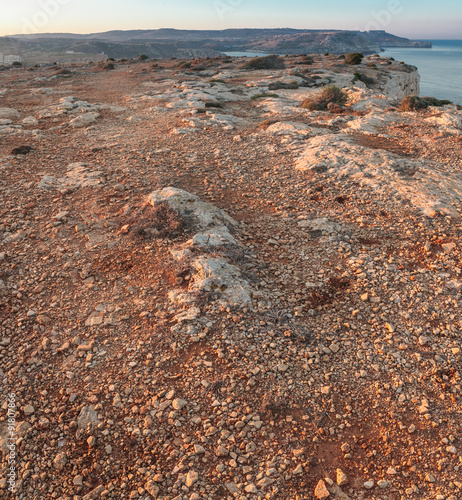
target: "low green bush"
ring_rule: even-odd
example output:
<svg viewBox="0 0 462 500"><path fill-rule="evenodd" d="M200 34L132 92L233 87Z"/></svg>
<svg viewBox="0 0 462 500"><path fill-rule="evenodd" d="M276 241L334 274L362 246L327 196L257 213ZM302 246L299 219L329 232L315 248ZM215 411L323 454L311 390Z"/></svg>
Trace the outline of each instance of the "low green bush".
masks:
<svg viewBox="0 0 462 500"><path fill-rule="evenodd" d="M406 96L401 102L399 110L404 111L417 111L426 109L430 106L436 106L438 107L453 104L450 100L440 100L433 97Z"/></svg>
<svg viewBox="0 0 462 500"><path fill-rule="evenodd" d="M270 90L291 89L299 89L299 84L295 81L293 81L288 83L282 82L274 82L269 84L268 89Z"/></svg>
<svg viewBox="0 0 462 500"><path fill-rule="evenodd" d="M282 69L285 67L283 59L277 55L270 55L266 56L253 58L245 63L243 66L244 69L252 70L273 69Z"/></svg>
<svg viewBox="0 0 462 500"><path fill-rule="evenodd" d="M355 65L359 65L362 61L364 57L365 56L361 53L346 53L344 62L347 64Z"/></svg>
<svg viewBox="0 0 462 500"><path fill-rule="evenodd" d="M205 103L205 108L221 108L224 106L221 103L213 101L208 101L206 102Z"/></svg>
<svg viewBox="0 0 462 500"><path fill-rule="evenodd" d="M355 81L360 81L366 84L367 85L371 85L375 83L375 80L372 78L368 76L358 72L355 72L354 74L353 83L357 82Z"/></svg>
<svg viewBox="0 0 462 500"><path fill-rule="evenodd" d="M262 93L254 95L250 98L253 100L264 98L279 98L279 95L272 93Z"/></svg>

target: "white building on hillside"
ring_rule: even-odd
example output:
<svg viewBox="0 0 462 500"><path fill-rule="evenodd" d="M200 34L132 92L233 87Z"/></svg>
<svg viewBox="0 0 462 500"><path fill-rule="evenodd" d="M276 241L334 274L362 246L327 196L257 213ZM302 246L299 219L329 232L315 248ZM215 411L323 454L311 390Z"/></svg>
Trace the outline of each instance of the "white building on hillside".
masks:
<svg viewBox="0 0 462 500"><path fill-rule="evenodd" d="M3 57L3 62L8 63L21 62L21 57L17 55L8 55Z"/></svg>

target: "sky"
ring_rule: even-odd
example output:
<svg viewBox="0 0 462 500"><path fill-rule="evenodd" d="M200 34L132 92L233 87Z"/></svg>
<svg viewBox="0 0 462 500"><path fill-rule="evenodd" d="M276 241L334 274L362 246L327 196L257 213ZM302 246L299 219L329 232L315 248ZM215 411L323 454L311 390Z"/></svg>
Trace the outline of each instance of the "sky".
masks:
<svg viewBox="0 0 462 500"><path fill-rule="evenodd" d="M169 0L0 0L2 4L0 18L0 36L21 33L91 33L112 30L173 28L184 29L269 28L333 29L352 29L356 30L383 29L391 33L413 39L462 39L462 0L350 0Z"/></svg>

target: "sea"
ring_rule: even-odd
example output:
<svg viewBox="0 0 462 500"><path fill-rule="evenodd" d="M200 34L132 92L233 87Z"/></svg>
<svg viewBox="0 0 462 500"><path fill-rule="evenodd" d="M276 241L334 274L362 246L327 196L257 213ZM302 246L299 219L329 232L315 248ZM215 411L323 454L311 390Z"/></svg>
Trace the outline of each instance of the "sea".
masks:
<svg viewBox="0 0 462 500"><path fill-rule="evenodd" d="M430 40L434 46L430 49L418 48L387 48L381 55L394 58L398 61L402 61L417 67L421 78L421 96L429 96L441 99L448 99L457 104L462 105L462 40ZM255 52L229 52L228 55L237 57L242 56L253 57L267 55L267 54Z"/></svg>
<svg viewBox="0 0 462 500"><path fill-rule="evenodd" d="M416 66L421 77L421 96L429 96L441 99L448 99L457 104L462 105L462 40L430 40L434 46L430 49L418 48L388 48L380 54Z"/></svg>

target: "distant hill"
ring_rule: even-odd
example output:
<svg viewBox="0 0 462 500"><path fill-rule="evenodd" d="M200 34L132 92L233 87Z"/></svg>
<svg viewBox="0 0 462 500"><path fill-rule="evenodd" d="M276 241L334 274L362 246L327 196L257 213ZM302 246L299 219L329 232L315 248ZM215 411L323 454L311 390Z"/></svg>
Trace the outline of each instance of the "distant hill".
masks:
<svg viewBox="0 0 462 500"><path fill-rule="evenodd" d="M378 52L385 47L431 47L430 42L416 42L381 31L304 30L300 29L283 28L279 29L238 29L216 30L181 30L173 29L110 31L102 33L82 34L58 33L23 35L0 37L0 52L7 54L19 54L26 60L33 55L35 59L40 56L45 59L49 57L67 53L84 54L105 54L109 57L120 58L133 58L143 53L152 58L215 56L223 52L238 51L256 51L270 53L328 53L339 54L349 52L361 52L368 54Z"/></svg>

